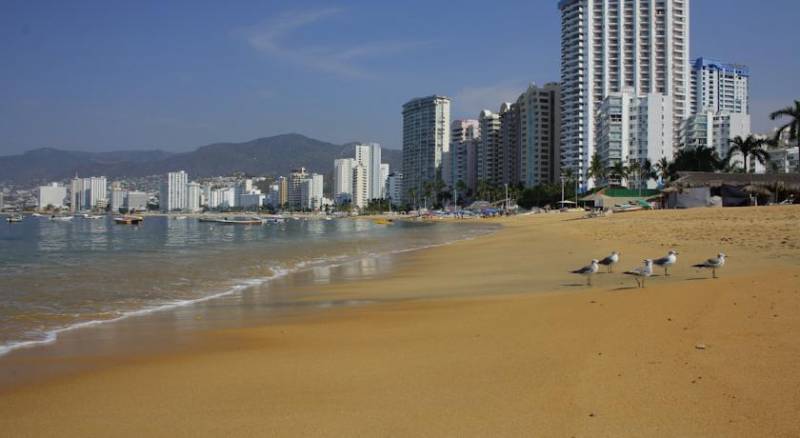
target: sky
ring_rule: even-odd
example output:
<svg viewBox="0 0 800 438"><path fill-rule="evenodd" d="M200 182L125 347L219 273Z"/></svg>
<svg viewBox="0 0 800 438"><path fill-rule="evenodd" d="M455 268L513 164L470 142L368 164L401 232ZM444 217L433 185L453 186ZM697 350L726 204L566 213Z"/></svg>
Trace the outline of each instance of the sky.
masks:
<svg viewBox="0 0 800 438"><path fill-rule="evenodd" d="M215 142L237 142L294 131L329 142L374 141L392 149L401 147L401 105L413 97L440 94L452 97L452 118L475 118L482 109L498 110L501 102L515 99L531 81L540 84L559 80L560 44L560 17L556 0L484 1L419 1L392 2L359 0L332 2L278 1L137 1L101 0L48 1L2 0L0 12L0 156L42 147L92 151L135 149L189 150ZM800 98L800 35L797 31L800 3L796 0L692 0L691 5L691 54L747 65L751 68L751 109L754 131L767 131L775 125L767 114Z"/></svg>

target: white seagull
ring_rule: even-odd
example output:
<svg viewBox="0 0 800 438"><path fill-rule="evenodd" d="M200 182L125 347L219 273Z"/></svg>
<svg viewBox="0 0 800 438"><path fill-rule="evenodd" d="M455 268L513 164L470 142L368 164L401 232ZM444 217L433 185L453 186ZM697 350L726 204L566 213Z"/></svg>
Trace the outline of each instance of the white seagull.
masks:
<svg viewBox="0 0 800 438"><path fill-rule="evenodd" d="M670 266L674 265L677 261L678 252L674 250L670 250L666 256L655 260L653 262L654 265L664 268L664 275L669 276L668 270Z"/></svg>
<svg viewBox="0 0 800 438"><path fill-rule="evenodd" d="M636 280L637 284L640 288L644 288L646 278L651 277L653 273L653 260L649 259L644 259L644 265L633 270L625 272L624 274L633 276Z"/></svg>
<svg viewBox="0 0 800 438"><path fill-rule="evenodd" d="M587 285L590 286L592 285L591 280L592 276L597 273L599 269L598 260L593 259L590 264L581 268L577 270L571 271L571 273L581 275L587 277Z"/></svg>
<svg viewBox="0 0 800 438"><path fill-rule="evenodd" d="M712 269L712 278L718 278L716 274L716 270L721 268L725 265L726 259L726 255L723 253L719 253L716 258L711 258L700 264L693 265L693 267L703 269Z"/></svg>
<svg viewBox="0 0 800 438"><path fill-rule="evenodd" d="M613 272L613 265L618 264L619 260L620 253L617 251L613 251L610 255L599 261L599 264L602 265L607 266L607 272L609 273Z"/></svg>

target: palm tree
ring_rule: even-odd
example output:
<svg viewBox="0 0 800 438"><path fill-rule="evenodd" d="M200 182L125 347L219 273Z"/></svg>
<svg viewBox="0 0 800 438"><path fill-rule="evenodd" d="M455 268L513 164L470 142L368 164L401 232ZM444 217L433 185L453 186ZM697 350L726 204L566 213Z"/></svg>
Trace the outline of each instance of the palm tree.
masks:
<svg viewBox="0 0 800 438"><path fill-rule="evenodd" d="M656 177L660 177L664 183L665 182L672 177L672 173L673 163L668 160L667 157L661 157L656 163L653 167L655 172Z"/></svg>
<svg viewBox="0 0 800 438"><path fill-rule="evenodd" d="M789 141L794 141L800 145L800 100L795 100L794 105L781 109L770 114L770 119L773 120L786 117L790 119L788 123L780 127L776 133L775 138L776 142L784 131L789 131Z"/></svg>
<svg viewBox="0 0 800 438"><path fill-rule="evenodd" d="M595 183L597 183L597 180L604 180L606 177L606 170L601 161L599 154L596 151L592 157L589 169L589 177L595 179Z"/></svg>
<svg viewBox="0 0 800 438"><path fill-rule="evenodd" d="M614 178L618 180L620 187L622 184L622 180L628 176L628 169L622 161L616 161L609 171L610 175Z"/></svg>
<svg viewBox="0 0 800 438"><path fill-rule="evenodd" d="M674 161L670 167L670 174L673 175L681 171L716 172L724 168L725 162L719 158L715 150L711 148L703 146L698 147L682 148L676 153Z"/></svg>
<svg viewBox="0 0 800 438"><path fill-rule="evenodd" d="M459 180L456 184L456 197L455 202L457 206L458 204L458 196L459 194L461 199L465 198L467 187L466 183L462 180Z"/></svg>
<svg viewBox="0 0 800 438"><path fill-rule="evenodd" d="M734 153L737 152L741 153L744 163L744 169L745 173L750 173L749 164L751 156L763 165L769 160L770 154L764 149L764 145L767 143L765 139L760 139L752 135L749 135L745 138L737 136L729 141L731 146L729 150L728 161L730 161Z"/></svg>

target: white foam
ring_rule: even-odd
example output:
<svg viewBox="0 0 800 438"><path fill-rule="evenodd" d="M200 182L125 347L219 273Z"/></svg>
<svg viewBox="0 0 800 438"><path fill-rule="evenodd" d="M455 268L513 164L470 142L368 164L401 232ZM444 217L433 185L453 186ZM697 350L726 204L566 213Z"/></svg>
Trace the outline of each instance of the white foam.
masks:
<svg viewBox="0 0 800 438"><path fill-rule="evenodd" d="M57 341L59 334L83 328L112 323L135 317L179 308L233 295L252 287L258 286L293 273L306 271L320 266L333 267L338 267L347 263L387 255L401 254L454 244L455 242L474 240L476 236L467 236L462 238L440 243L399 249L378 253L371 253L364 255L342 255L324 258L317 258L310 260L297 262L292 268L276 267L271 268L273 275L259 278L239 280L235 285L224 291L194 299L181 300L143 309L126 312L115 318L100 320L85 321L50 330L44 333L44 338L39 340L15 341L0 345L0 357L16 350L51 344Z"/></svg>

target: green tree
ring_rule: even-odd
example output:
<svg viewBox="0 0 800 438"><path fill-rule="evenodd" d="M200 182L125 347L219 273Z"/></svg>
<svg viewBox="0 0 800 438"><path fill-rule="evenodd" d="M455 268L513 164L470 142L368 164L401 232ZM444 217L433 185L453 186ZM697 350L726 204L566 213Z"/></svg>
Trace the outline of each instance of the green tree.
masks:
<svg viewBox="0 0 800 438"><path fill-rule="evenodd" d="M725 161L720 159L715 150L704 146L685 148L680 149L675 156L675 160L670 167L671 175L676 176L677 172L686 171L713 172L717 172L725 167Z"/></svg>
<svg viewBox="0 0 800 438"><path fill-rule="evenodd" d="M609 173L613 179L617 180L620 186L622 185L622 181L628 177L629 171L628 167L621 161L616 161L609 171Z"/></svg>
<svg viewBox="0 0 800 438"><path fill-rule="evenodd" d="M738 136L730 140L730 145L731 145L727 159L729 164L735 152L741 153L743 160L745 173L750 173L749 163L751 157L763 165L769 160L770 154L765 150L766 140L757 138L753 135L749 135L745 138Z"/></svg>
<svg viewBox="0 0 800 438"><path fill-rule="evenodd" d="M606 169L603 164L598 153L596 151L592 157L589 169L589 177L595 179L595 184L597 184L599 180L605 180L607 173Z"/></svg>
<svg viewBox="0 0 800 438"><path fill-rule="evenodd" d="M793 141L797 144L800 144L800 100L795 100L794 105L776 111L770 114L770 119L775 120L785 118L789 118L789 121L778 129L775 136L775 141L777 142L782 133L788 131L789 135L789 141Z"/></svg>

